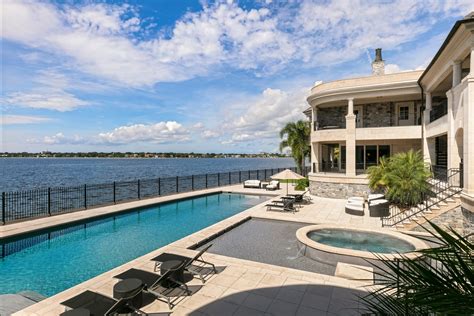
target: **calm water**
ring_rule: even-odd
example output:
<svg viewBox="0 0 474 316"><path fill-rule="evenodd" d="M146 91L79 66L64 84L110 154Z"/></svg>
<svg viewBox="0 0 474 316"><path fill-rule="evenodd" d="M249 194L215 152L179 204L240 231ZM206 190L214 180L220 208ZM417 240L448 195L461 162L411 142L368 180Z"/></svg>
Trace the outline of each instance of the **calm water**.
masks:
<svg viewBox="0 0 474 316"><path fill-rule="evenodd" d="M234 171L290 167L294 167L294 161L290 158L236 158L214 159L210 158L194 159L117 159L71 158L0 158L0 191L13 191L30 189L38 187L47 187L68 186L72 185L152 178Z"/></svg>
<svg viewBox="0 0 474 316"><path fill-rule="evenodd" d="M317 242L331 246L336 247L380 253L402 253L414 251L415 249L411 244L400 239L383 234L369 233L346 230L328 229L324 229L309 233L308 236L309 238Z"/></svg>
<svg viewBox="0 0 474 316"><path fill-rule="evenodd" d="M110 219L90 224L77 226L66 230L46 233L12 244L5 244L5 249L18 248L19 244L34 244L34 245L6 256L0 260L0 293L14 293L24 290L33 290L47 296L57 293L88 279L190 234L265 201L269 197L232 194L215 194L207 196L147 208L143 210L126 214Z"/></svg>

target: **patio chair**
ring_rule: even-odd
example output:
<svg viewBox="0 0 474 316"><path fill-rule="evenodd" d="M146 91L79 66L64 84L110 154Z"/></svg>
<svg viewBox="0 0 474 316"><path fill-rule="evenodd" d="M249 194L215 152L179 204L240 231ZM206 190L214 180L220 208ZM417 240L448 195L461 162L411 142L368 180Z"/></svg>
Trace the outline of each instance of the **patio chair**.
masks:
<svg viewBox="0 0 474 316"><path fill-rule="evenodd" d="M310 193L309 192L309 190L306 191L300 194L289 194L289 196L291 196L295 198L295 202L300 203L304 201L310 202L312 200L310 196L306 194Z"/></svg>
<svg viewBox="0 0 474 316"><path fill-rule="evenodd" d="M126 313L138 315L142 314L146 315L145 313L134 307L131 303L135 297L142 294L141 290L136 292L133 296L117 300L102 294L87 290L86 291L67 300L59 304L66 306L67 311L60 315L72 313L69 310L76 310L80 309L88 311L92 315L106 315L104 316Z"/></svg>
<svg viewBox="0 0 474 316"><path fill-rule="evenodd" d="M113 277L121 280L133 278L140 279L145 286L143 293L149 293L159 299L164 299L167 303L169 308L172 309L172 303L171 301L173 297L180 297L183 292L189 295L191 292L186 284L171 277L173 270L169 270L162 275L161 275L143 270L133 268Z"/></svg>
<svg viewBox="0 0 474 316"><path fill-rule="evenodd" d="M345 205L345 212L348 214L352 215L363 216L364 214L364 205L365 203L361 201L350 201L349 199Z"/></svg>
<svg viewBox="0 0 474 316"><path fill-rule="evenodd" d="M271 180L273 181L270 181L268 185L265 186L265 189L268 190L275 190L280 189L280 182L276 180Z"/></svg>
<svg viewBox="0 0 474 316"><path fill-rule="evenodd" d="M197 276L201 279L202 283L205 283L205 277L212 272L218 272L214 264L203 259L203 255L213 244L209 244L198 252L194 257L183 256L175 254L167 253L163 253L151 259L153 261L155 261L155 265L154 270L156 272L162 263L166 261L173 260L181 260L185 262L184 267L185 271ZM192 265L196 262L203 264L204 266ZM203 273L207 269L209 269L209 267L213 270L207 273Z"/></svg>
<svg viewBox="0 0 474 316"><path fill-rule="evenodd" d="M388 200L384 199L377 199L369 202L369 216L372 217L386 217L390 215L390 211L389 207L390 203Z"/></svg>
<svg viewBox="0 0 474 316"><path fill-rule="evenodd" d="M285 199L273 201L271 203L264 205L267 207L267 211L276 209L282 211L295 213L297 211L296 210L294 206L294 198L292 199Z"/></svg>

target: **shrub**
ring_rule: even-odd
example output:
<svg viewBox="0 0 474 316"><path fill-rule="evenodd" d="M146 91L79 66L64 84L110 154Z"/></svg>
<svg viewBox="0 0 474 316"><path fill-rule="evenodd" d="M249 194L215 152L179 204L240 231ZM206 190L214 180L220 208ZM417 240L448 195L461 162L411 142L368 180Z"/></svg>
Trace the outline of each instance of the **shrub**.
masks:
<svg viewBox="0 0 474 316"><path fill-rule="evenodd" d="M297 180L295 190L302 191L304 191L308 186L309 188L309 182L308 178L304 178L306 179L301 179Z"/></svg>
<svg viewBox="0 0 474 316"><path fill-rule="evenodd" d="M418 151L409 150L411 151L396 154L388 159L381 159L379 165L368 168L369 186L372 190L383 190L388 200L401 206L406 207L412 206L422 202L425 194L429 191L429 185L427 181L431 174L430 170L423 160L422 154Z"/></svg>

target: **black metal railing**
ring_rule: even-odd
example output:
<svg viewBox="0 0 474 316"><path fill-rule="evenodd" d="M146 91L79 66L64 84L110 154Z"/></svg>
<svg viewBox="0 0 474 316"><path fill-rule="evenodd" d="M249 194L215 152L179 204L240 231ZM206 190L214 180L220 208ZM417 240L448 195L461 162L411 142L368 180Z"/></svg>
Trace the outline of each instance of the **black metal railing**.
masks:
<svg viewBox="0 0 474 316"><path fill-rule="evenodd" d="M414 218L424 213L440 203L452 197L462 191L462 169L458 168L453 168L446 170L446 178L444 179L444 174L441 174L441 179L436 178L433 171L433 177L430 182L430 190L422 195L420 204L412 206L406 207L394 204L390 205L390 216L382 218L382 226L388 226L392 227L403 223L411 218Z"/></svg>
<svg viewBox="0 0 474 316"><path fill-rule="evenodd" d="M447 104L447 100L445 100L445 101L436 106L432 106L434 107L430 110L430 122L432 122L446 115L447 113L448 106Z"/></svg>
<svg viewBox="0 0 474 316"><path fill-rule="evenodd" d="M143 199L216 187L241 183L250 179L267 180L271 176L287 168L238 171L218 173L136 180L96 184L88 184L66 187L60 187L40 188L31 190L14 192L2 192L1 219L2 224L34 218L60 214ZM310 171L306 168L301 172L305 175ZM296 171L296 167L290 167L291 171Z"/></svg>
<svg viewBox="0 0 474 316"><path fill-rule="evenodd" d="M345 168L346 169L345 163L341 163L333 162L335 163L327 162L322 162L324 163L319 163L319 171L322 172L340 173L344 173L346 172Z"/></svg>

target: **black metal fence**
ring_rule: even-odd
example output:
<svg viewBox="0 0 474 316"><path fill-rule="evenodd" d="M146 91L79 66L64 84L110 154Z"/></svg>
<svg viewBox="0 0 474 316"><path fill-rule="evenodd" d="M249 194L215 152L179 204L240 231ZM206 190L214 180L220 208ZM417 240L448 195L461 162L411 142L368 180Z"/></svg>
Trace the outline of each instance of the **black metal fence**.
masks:
<svg viewBox="0 0 474 316"><path fill-rule="evenodd" d="M98 184L88 184L66 187L41 188L32 190L13 192L2 192L2 201L1 216L2 224L39 217L49 216L81 210L155 197L241 183L248 179L268 180L270 176L282 171L287 168L268 169L251 170L184 176L117 182ZM288 170L297 171L293 166Z"/></svg>

